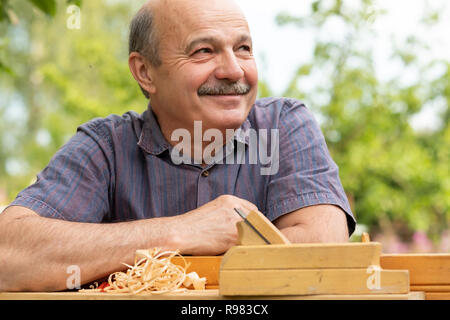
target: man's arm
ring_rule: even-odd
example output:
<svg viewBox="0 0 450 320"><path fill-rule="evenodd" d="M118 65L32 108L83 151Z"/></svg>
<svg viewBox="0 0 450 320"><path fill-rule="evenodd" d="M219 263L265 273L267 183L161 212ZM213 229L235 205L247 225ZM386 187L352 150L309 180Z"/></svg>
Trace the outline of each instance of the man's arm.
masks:
<svg viewBox="0 0 450 320"><path fill-rule="evenodd" d="M167 226L171 219L158 219L136 222L109 224L95 224L71 222L41 217L32 211L23 207L8 207L0 216L0 232L1 236L0 249L0 291L55 291L67 289L66 281L69 276L68 267L74 264L81 269L81 283L87 283L105 276L114 271L123 269L122 263L132 263L134 252L137 248L160 247L167 250L174 249L173 245L170 241L170 230Z"/></svg>
<svg viewBox="0 0 450 320"><path fill-rule="evenodd" d="M349 236L346 215L344 211L338 207L333 205L317 205L306 207L285 215L277 219L274 223L289 240L294 243L333 243L348 242Z"/></svg>
<svg viewBox="0 0 450 320"><path fill-rule="evenodd" d="M158 247L164 250L180 250L180 254L207 255L215 255L223 253L236 243L237 237L236 223L242 219L232 210L236 207L242 207L248 210L256 210L255 206L244 200L231 196L223 196L197 209L180 216L110 224L79 223L41 217L32 211L23 207L13 206L8 208L0 216L0 291L55 291L67 289L66 282L69 276L68 267L74 265L80 267L82 284L88 283L106 276L113 272L124 269L123 263L133 264L135 250Z"/></svg>
<svg viewBox="0 0 450 320"><path fill-rule="evenodd" d="M268 186L268 195L266 211L268 217L274 220L276 226L293 242L343 242L348 241L349 235L354 231L355 221L347 197L339 177L339 168L332 158L320 127L313 114L302 102L289 98L284 104L279 117L280 139L279 172L270 178Z"/></svg>

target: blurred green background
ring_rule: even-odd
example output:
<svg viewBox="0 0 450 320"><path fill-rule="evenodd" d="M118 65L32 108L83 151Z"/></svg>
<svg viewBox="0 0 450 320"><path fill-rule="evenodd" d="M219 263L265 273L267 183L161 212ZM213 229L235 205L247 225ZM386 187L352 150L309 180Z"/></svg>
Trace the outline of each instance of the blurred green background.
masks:
<svg viewBox="0 0 450 320"><path fill-rule="evenodd" d="M450 78L450 58L421 59L431 48L413 33L392 43L393 53L389 58L399 66L395 76L388 80L379 78L372 40L376 35L373 26L377 19L389 13L378 8L376 1L368 0L345 1L341 0L317 1L309 0L307 12L278 12L276 19L278 26L309 30L316 35L331 21L338 21L345 35L337 38L313 37L313 54L309 62L298 65L282 95L302 99L317 116L333 158L339 166L341 179L358 221L358 228L352 240L358 241L361 231L368 231L373 239L382 242L384 252L450 252L450 130L449 126ZM128 24L143 1L97 0L93 1L69 0L0 0L0 206L6 205L15 198L18 192L33 182L37 173L45 167L54 153L76 132L77 126L91 119L133 110L143 112L148 104L128 70L127 57ZM424 109L434 107L440 120L421 130L414 129L411 123ZM439 9L428 8L417 26L424 32L430 32L442 19ZM276 95L268 79L260 78L260 97ZM71 4L80 8L80 29L72 28L74 11L67 11ZM413 73L420 76L409 77Z"/></svg>

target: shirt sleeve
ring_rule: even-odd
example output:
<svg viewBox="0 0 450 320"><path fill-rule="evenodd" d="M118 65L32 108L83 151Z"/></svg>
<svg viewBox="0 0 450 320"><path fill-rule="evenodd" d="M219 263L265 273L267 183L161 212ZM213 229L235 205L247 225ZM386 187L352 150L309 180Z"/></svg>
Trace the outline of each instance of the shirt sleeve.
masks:
<svg viewBox="0 0 450 320"><path fill-rule="evenodd" d="M356 223L347 198L340 180L338 167L331 157L323 135L318 124L315 120L313 115L301 102L288 100L283 106L279 120L279 170L277 174L271 177L268 184L267 215L272 221L283 215L305 207L323 204L337 205L346 213L350 236L354 231Z"/></svg>
<svg viewBox="0 0 450 320"><path fill-rule="evenodd" d="M110 183L110 167L107 160L110 149L107 141L98 134L94 123L79 128L78 132L58 151L44 170L38 174L36 182L18 194L10 206L22 206L30 209L42 216L70 221L89 222L96 223L101 222L103 218L109 211L108 191Z"/></svg>

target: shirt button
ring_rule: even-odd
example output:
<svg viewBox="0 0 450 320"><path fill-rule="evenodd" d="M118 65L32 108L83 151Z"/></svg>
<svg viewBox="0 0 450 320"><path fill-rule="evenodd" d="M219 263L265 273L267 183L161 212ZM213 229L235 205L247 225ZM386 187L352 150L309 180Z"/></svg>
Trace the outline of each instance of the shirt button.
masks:
<svg viewBox="0 0 450 320"><path fill-rule="evenodd" d="M202 174L203 177L208 177L209 175L209 171L204 171Z"/></svg>

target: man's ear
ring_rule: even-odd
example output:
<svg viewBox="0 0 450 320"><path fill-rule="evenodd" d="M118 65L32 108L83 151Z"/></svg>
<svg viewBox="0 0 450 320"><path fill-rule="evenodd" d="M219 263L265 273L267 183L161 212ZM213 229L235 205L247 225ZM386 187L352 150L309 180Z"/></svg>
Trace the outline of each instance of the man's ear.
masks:
<svg viewBox="0 0 450 320"><path fill-rule="evenodd" d="M152 69L149 62L140 54L136 52L132 52L129 56L129 67L132 74L135 79L139 84L142 88L150 94L154 94L156 92L156 88L153 80Z"/></svg>

